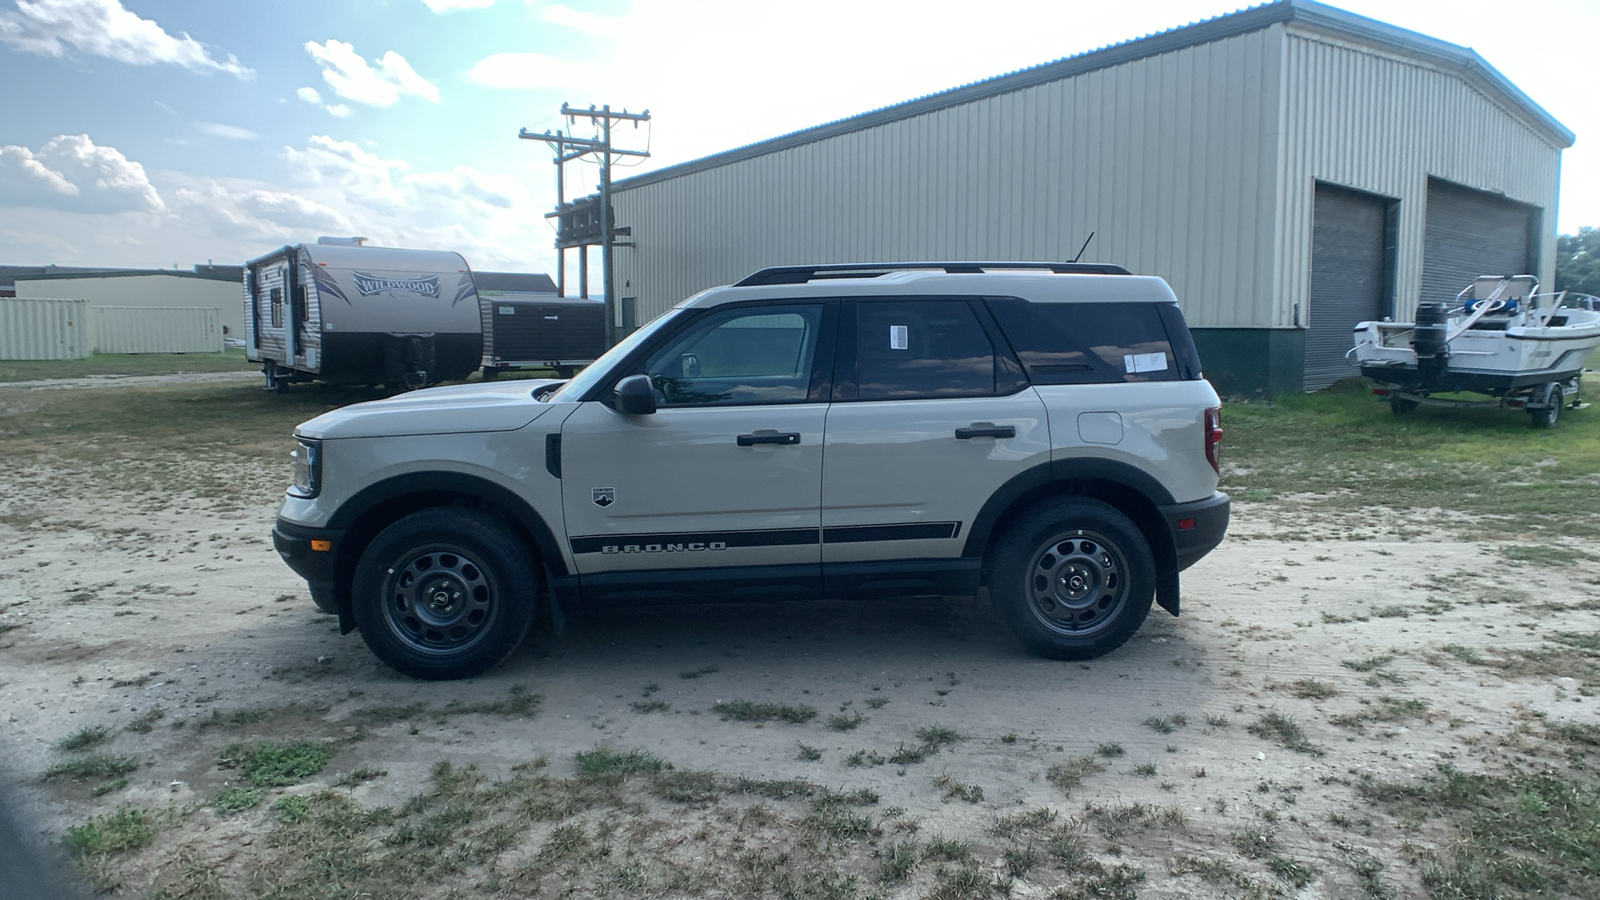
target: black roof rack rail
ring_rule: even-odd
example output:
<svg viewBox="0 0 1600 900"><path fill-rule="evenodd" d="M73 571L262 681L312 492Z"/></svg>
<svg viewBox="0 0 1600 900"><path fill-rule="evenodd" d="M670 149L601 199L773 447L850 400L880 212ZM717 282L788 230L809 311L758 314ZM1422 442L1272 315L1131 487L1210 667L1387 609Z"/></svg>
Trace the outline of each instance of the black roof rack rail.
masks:
<svg viewBox="0 0 1600 900"><path fill-rule="evenodd" d="M893 271L920 270L940 270L952 274L976 274L991 270L1046 270L1056 274L1081 274L1126 275L1132 274L1123 267L1111 264L1052 262L908 262L807 265L766 267L737 282L734 287L773 285L802 284L821 279L874 277Z"/></svg>

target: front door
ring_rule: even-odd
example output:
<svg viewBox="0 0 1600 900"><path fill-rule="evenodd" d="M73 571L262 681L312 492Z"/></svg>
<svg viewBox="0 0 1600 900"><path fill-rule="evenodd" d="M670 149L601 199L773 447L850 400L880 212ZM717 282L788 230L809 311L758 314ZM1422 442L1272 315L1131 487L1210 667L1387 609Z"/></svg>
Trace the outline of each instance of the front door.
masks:
<svg viewBox="0 0 1600 900"><path fill-rule="evenodd" d="M780 566L813 588L820 573L820 496L828 379L821 374L831 366L832 305L818 302L765 304L713 310L697 318L647 354L639 370L648 375L657 389L657 412L627 417L600 401L584 402L562 428L563 505L574 558L588 595L592 576L670 570L697 570Z"/></svg>

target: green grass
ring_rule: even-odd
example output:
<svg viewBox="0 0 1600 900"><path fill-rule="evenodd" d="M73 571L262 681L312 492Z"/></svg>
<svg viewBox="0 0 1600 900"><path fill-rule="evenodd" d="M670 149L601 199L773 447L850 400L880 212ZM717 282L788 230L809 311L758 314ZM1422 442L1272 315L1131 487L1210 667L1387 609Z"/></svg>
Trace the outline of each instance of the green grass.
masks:
<svg viewBox="0 0 1600 900"><path fill-rule="evenodd" d="M68 760L51 767L43 774L45 779L65 778L73 780L83 780L91 778L116 778L130 773L138 769L138 764L133 758L96 755Z"/></svg>
<svg viewBox="0 0 1600 900"><path fill-rule="evenodd" d="M1362 796L1404 819L1415 821L1443 820L1459 834L1461 846L1471 851L1441 854L1422 867L1422 880L1435 898L1460 898L1540 896L1600 897L1600 786L1591 775L1581 777L1548 771L1494 775L1472 774L1444 766L1424 778L1391 783L1367 779L1356 785Z"/></svg>
<svg viewBox="0 0 1600 900"><path fill-rule="evenodd" d="M1453 410L1424 408L1398 419L1354 382L1345 389L1279 397L1271 402L1235 402L1225 406L1223 460L1230 467L1221 489L1243 496L1294 495L1296 512L1308 523L1328 511L1358 511L1381 506L1401 511L1440 508L1492 519L1472 524L1474 538L1524 538L1530 533L1581 533L1600 501L1600 416L1589 410L1564 414L1556 428L1547 431L1530 428L1526 414L1512 410Z"/></svg>
<svg viewBox="0 0 1600 900"><path fill-rule="evenodd" d="M818 716L817 710L811 706L770 703L761 703L745 700L720 701L714 704L713 711L725 719L748 722L784 721L793 724L805 724Z"/></svg>
<svg viewBox="0 0 1600 900"><path fill-rule="evenodd" d="M1273 711L1264 714L1245 728L1248 732L1258 737L1274 741L1293 751L1319 757L1325 754L1325 750L1308 739L1303 730L1291 717L1279 712Z"/></svg>
<svg viewBox="0 0 1600 900"><path fill-rule="evenodd" d="M240 769L253 787L260 788L293 785L320 772L331 758L331 751L323 744L307 742L288 744L267 742L256 746L247 746L239 743L231 744L222 751L220 762L223 767Z"/></svg>
<svg viewBox="0 0 1600 900"><path fill-rule="evenodd" d="M219 793L214 802L216 808L225 814L237 813L254 807L260 803L265 796L265 791L258 788L233 787L225 789Z"/></svg>
<svg viewBox="0 0 1600 900"><path fill-rule="evenodd" d="M111 814L89 819L84 825L69 827L63 840L70 850L83 856L96 856L126 852L144 847L152 841L156 832L156 825L149 813L125 804Z"/></svg>
<svg viewBox="0 0 1600 900"><path fill-rule="evenodd" d="M143 376L259 370L259 364L247 361L244 348L227 348L220 353L156 354L108 354L96 353L87 359L73 360L0 360L0 383L110 375L138 375Z"/></svg>
<svg viewBox="0 0 1600 900"><path fill-rule="evenodd" d="M57 742L56 748L63 751L72 752L81 752L93 749L108 741L112 735L112 729L108 726L88 726L80 729Z"/></svg>
<svg viewBox="0 0 1600 900"><path fill-rule="evenodd" d="M598 747L589 751L579 751L574 757L580 779L592 782L608 784L619 784L627 775L639 773L655 773L661 771L665 765L661 759L642 750L617 751L604 747Z"/></svg>

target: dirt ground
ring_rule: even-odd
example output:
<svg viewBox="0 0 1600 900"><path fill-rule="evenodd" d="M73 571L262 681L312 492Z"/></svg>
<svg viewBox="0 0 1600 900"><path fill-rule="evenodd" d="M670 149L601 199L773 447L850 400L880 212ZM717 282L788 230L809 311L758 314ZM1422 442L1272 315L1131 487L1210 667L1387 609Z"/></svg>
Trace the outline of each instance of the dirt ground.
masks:
<svg viewBox="0 0 1600 900"><path fill-rule="evenodd" d="M1516 737L1537 724L1597 721L1593 688L1558 672L1474 666L1475 655L1545 647L1551 635L1600 630L1600 540L1590 536L1553 547L1462 540L1462 523L1446 509L1300 519L1292 498L1236 503L1229 540L1185 575L1181 619L1156 609L1127 647L1086 665L1028 657L981 601L919 598L860 604L699 606L587 613L570 609L560 636L543 617L527 645L487 676L443 685L406 680L377 663L356 635L342 637L271 548L268 529L288 466L240 463L232 498L156 496L133 486L91 490L94 474L64 463L0 467L0 731L6 743L0 774L40 844L57 844L68 828L127 804L164 812L168 824L148 848L116 859L101 877L117 896L141 896L196 858L208 860L224 893L251 894L247 875L274 824L265 807L227 816L213 802L240 774L218 764L225 744L316 739L335 749L328 768L289 793L336 786L359 807L399 807L427 787L441 760L501 780L536 758L555 776L573 776L575 755L598 748L644 751L678 768L733 779L800 779L838 791L875 791L868 855L879 859L896 834L937 835L969 842L983 874L1019 897L1048 896L1067 880L1040 866L1006 878L1007 846L996 821L1041 808L1088 825L1088 850L1104 864L1142 871L1137 888L1084 896L1411 896L1421 894L1416 850L1442 852L1452 836L1385 817L1355 791L1363 777L1389 782L1427 777L1444 761L1469 772L1497 766L1521 752ZM138 762L127 783L96 796L97 780L44 776L70 756L57 743L97 725L112 729L105 751ZM815 708L811 721L750 723L717 715L714 704L739 700ZM630 811L730 828L716 804L678 804L645 796ZM936 890L931 863L904 883L883 885L862 869L858 895L920 896ZM539 695L537 714L437 711L509 697L514 687ZM922 761L886 762L929 728L957 734ZM744 894L729 883L672 892L647 879L617 894ZM482 894L561 893L494 880ZM505 856L529 855L542 832L526 832ZM1273 853L1252 853L1247 840L1264 829ZM1077 764L1085 775L1077 786L1051 774ZM1286 720L1304 730L1298 743L1272 727ZM420 896L449 896L452 888L415 886Z"/></svg>

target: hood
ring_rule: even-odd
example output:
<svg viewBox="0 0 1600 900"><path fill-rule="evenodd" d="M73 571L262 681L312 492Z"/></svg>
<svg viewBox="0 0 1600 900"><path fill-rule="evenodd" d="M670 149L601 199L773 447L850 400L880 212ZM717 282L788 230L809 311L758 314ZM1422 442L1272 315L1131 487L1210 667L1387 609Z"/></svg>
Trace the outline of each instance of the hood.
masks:
<svg viewBox="0 0 1600 900"><path fill-rule="evenodd" d="M532 379L480 384L453 385L426 389L400 394L386 399L360 403L329 412L301 424L295 431L299 436L321 439L363 438L477 432L513 431L526 426L550 408L531 396L536 389L561 382L547 379Z"/></svg>

